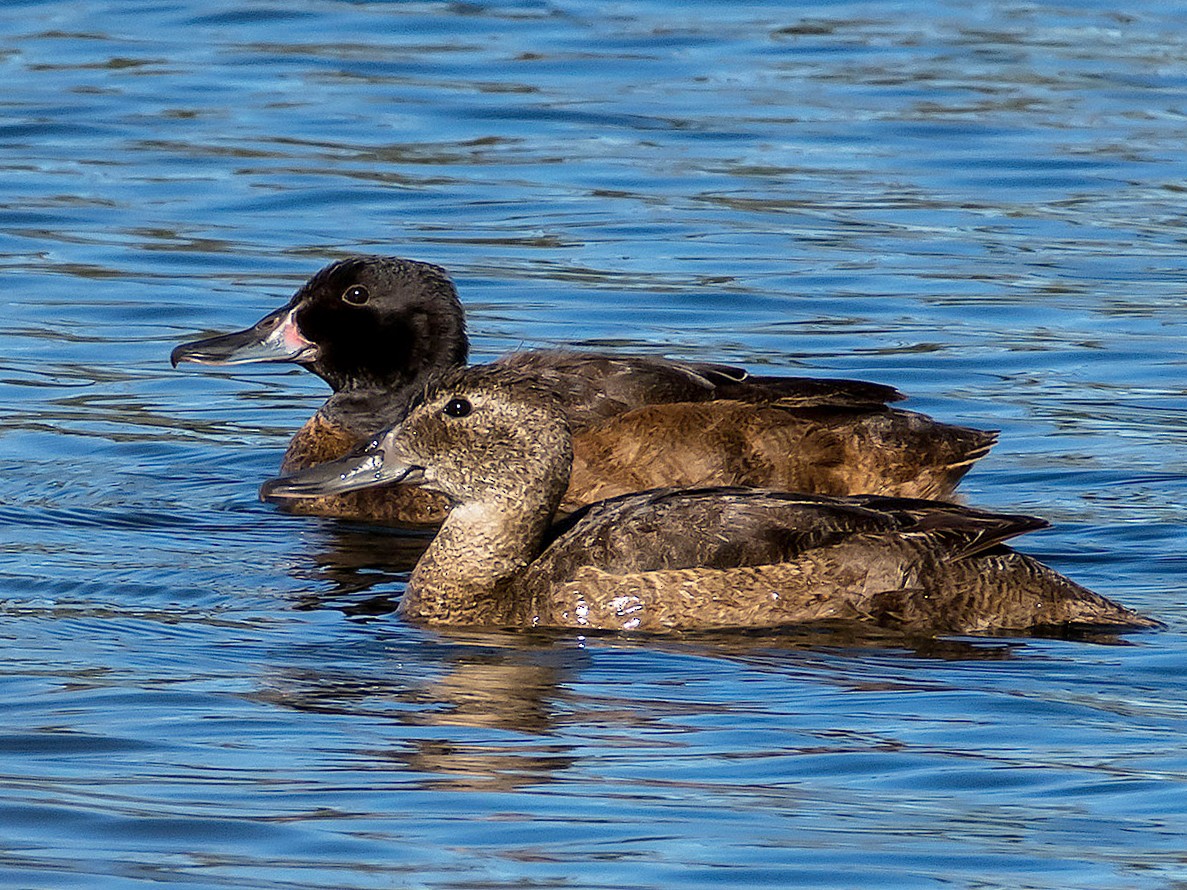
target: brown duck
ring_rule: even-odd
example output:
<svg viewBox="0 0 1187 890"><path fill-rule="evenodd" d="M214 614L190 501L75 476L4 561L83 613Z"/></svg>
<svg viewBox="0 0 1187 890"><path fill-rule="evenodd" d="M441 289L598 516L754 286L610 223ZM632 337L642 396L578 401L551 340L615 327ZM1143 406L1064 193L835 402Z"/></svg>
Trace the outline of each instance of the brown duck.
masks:
<svg viewBox="0 0 1187 890"><path fill-rule="evenodd" d="M552 390L566 412L574 438L574 467L562 511L614 495L666 485L759 486L837 495L865 492L894 496L941 497L949 495L972 464L993 446L997 434L939 423L924 415L886 406L903 397L891 387L857 381L753 376L739 368L650 357L558 351L522 351L500 358L495 364L533 377ZM463 310L449 276L435 265L387 257L363 256L341 260L317 272L287 303L248 329L178 346L171 361L221 365L263 361L297 362L327 381L335 392L291 441L282 463L282 472L292 472L342 456L406 414L411 397L436 373L466 364L468 349ZM440 522L445 502L412 486L389 487L286 504L297 512L407 524Z"/></svg>
<svg viewBox="0 0 1187 890"><path fill-rule="evenodd" d="M1158 624L1096 594L1001 542L1048 524L1032 517L991 513L934 501L874 496L831 497L737 488L665 489L629 494L594 504L558 523L553 520L568 488L573 449L567 413L553 386L511 368L488 366L448 372L425 392L403 420L357 454L267 483L263 494L275 499L333 494L392 481L433 490L452 505L442 526L413 571L399 609L408 619L441 624L649 631L769 627L825 620L853 620L918 631L972 633L1086 626L1133 630Z"/></svg>

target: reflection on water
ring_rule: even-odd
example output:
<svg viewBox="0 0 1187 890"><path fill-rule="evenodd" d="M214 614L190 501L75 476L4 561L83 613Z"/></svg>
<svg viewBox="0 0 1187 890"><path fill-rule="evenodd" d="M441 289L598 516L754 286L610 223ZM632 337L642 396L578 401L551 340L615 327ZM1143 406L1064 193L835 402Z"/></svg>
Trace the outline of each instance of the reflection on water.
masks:
<svg viewBox="0 0 1187 890"><path fill-rule="evenodd" d="M340 608L350 615L383 615L395 609L400 589L431 539L430 534L357 525L327 524L326 535L306 554L293 554L289 573L296 581L316 586L301 595L298 608Z"/></svg>
<svg viewBox="0 0 1187 890"><path fill-rule="evenodd" d="M787 4L496 2L445 4L292 2L283 7L218 3L6 3L0 10L0 286L0 470L0 710L0 885L18 887L694 887L1166 887L1185 882L1184 491L1183 92L1187 79L1181 10L1147 2L1135 6ZM393 613L423 537L283 515L255 498L291 434L327 395L321 382L292 368L171 371L169 348L201 331L246 327L332 258L351 252L399 253L448 266L467 305L478 360L518 347L577 344L733 362L770 372L873 378L911 394L910 408L1002 433L1001 445L969 475L962 496L984 506L1041 514L1057 524L1021 545L1083 583L1168 622L1167 631L1122 639L912 639L856 628L656 640L608 635L440 633L406 625Z"/></svg>
<svg viewBox="0 0 1187 890"><path fill-rule="evenodd" d="M400 676L360 676L334 669L268 678L258 697L272 705L356 717L389 720L407 727L454 726L505 730L520 740L467 736L437 737L420 730L392 748L353 751L359 761L388 762L421 775L420 785L434 789L507 790L544 783L571 766L576 759L569 744L546 743L535 737L552 735L560 685L579 675L580 650L527 649L521 640L500 640L492 636L495 646L449 648L440 673L417 679Z"/></svg>
<svg viewBox="0 0 1187 890"><path fill-rule="evenodd" d="M648 658L665 652L680 660L734 664L742 672L801 674L813 684L827 683L847 692L890 696L943 690L945 683L870 674L863 669L871 655L891 663L934 660L962 663L1003 662L1024 651L1017 640L910 638L853 623L793 631L695 635L662 639L604 634L600 640L546 632L457 631L434 635L441 647L427 673L409 673L398 663L392 673L352 672L337 665L268 676L254 699L297 710L393 722L405 741L390 748L351 751L355 761L394 764L419 775L418 785L434 789L509 790L561 781L562 773L585 763L577 744L562 740L574 730L595 732L604 742L615 738L632 745L637 733L670 736L669 746L684 747L680 732L696 733L695 722L706 715L703 701L643 693L629 676L616 682L610 690L590 694L582 680L604 643L622 655ZM504 730L504 735L426 735L430 726ZM864 748L868 741L852 737L841 749ZM806 746L817 754L834 748L833 744ZM726 711L747 712L740 702L730 702ZM667 681L682 688L689 680L676 675ZM667 725L672 720L694 722L680 729ZM729 714L722 715L720 732L730 726ZM745 733L747 722L733 729Z"/></svg>

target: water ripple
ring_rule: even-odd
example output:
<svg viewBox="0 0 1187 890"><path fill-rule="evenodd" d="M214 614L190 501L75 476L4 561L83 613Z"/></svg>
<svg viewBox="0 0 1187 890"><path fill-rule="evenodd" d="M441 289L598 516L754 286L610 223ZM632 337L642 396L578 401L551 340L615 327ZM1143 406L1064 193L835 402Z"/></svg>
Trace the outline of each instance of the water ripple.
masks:
<svg viewBox="0 0 1187 890"><path fill-rule="evenodd" d="M0 883L6 886L383 887L1166 887L1184 881L1184 596L1183 186L1184 39L1178 10L1161 6L826 5L519 2L241 5L9 3L1 13L0 256L0 474L0 705L7 718L0 740ZM322 383L294 369L172 370L168 351L181 339L253 323L329 259L354 251L397 253L445 264L468 308L477 359L532 345L582 345L735 362L770 372L879 379L911 394L910 408L1003 433L1000 446L969 475L963 496L979 505L1044 514L1057 525L1019 545L1084 582L1165 620L1169 630L1136 638L921 640L840 627L773 635L655 639L563 634L431 633L393 615L423 537L281 515L255 497L293 432L326 396Z"/></svg>

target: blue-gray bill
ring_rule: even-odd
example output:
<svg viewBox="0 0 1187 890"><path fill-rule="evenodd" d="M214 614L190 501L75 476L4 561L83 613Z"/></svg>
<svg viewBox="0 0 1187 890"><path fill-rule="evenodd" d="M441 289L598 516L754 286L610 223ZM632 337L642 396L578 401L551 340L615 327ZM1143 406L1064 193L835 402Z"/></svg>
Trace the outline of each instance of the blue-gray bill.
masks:
<svg viewBox="0 0 1187 890"><path fill-rule="evenodd" d="M183 362L211 365L234 365L258 362L311 362L317 358L318 348L299 333L293 315L293 310L287 306L271 313L249 328L180 345L172 351L170 358L174 367Z"/></svg>
<svg viewBox="0 0 1187 890"><path fill-rule="evenodd" d="M389 483L415 484L423 480L423 468L385 460L385 451L369 447L366 451L317 465L293 474L273 478L264 483L260 490L260 500L270 501L300 498L312 498L348 492Z"/></svg>

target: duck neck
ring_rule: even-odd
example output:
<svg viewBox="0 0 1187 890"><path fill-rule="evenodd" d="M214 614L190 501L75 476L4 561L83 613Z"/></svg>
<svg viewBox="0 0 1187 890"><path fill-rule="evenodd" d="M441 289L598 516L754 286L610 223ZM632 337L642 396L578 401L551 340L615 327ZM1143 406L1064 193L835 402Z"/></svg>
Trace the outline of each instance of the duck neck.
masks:
<svg viewBox="0 0 1187 890"><path fill-rule="evenodd" d="M556 509L556 504L520 497L505 497L465 504L452 508L435 538L414 569L400 607L404 616L425 622L449 624L518 625L530 622L531 604L516 596L516 579L538 555Z"/></svg>

